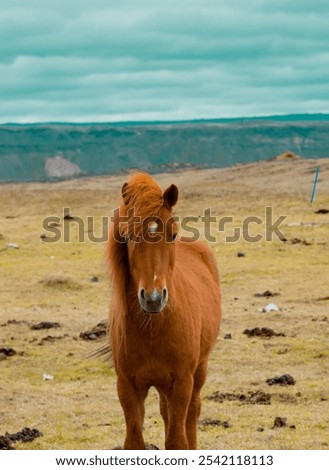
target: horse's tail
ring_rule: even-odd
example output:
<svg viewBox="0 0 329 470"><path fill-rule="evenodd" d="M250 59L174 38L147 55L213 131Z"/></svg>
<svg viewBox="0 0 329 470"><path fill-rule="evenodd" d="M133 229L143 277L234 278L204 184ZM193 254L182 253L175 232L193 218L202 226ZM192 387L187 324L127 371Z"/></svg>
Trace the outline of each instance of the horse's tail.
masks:
<svg viewBox="0 0 329 470"><path fill-rule="evenodd" d="M113 365L112 348L110 342L109 336L107 335L105 340L101 342L105 342L95 350L92 352L88 354L88 358L94 358L101 357L104 361L108 362L109 367L113 369L114 363Z"/></svg>

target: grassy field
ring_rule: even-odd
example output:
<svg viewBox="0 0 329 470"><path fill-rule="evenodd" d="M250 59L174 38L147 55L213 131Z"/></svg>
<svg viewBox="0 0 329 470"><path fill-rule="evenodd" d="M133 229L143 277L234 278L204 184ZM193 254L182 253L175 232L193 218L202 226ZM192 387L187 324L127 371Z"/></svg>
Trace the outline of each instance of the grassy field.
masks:
<svg viewBox="0 0 329 470"><path fill-rule="evenodd" d="M217 219L209 228L215 240L210 243L217 259L221 277L223 304L222 328L209 364L208 380L203 390L203 404L199 433L199 449L329 449L329 213L315 213L320 209L329 209L329 159L265 162L214 170L192 170L156 176L161 188L176 182L181 192L175 214L199 216L209 207ZM87 357L101 344L100 340L86 342L79 335L108 317L109 292L104 255L104 241L92 241L92 237L101 239L106 220L119 202L120 190L126 175L84 179L49 184L3 184L0 188L0 358L0 433L14 433L25 427L36 428L44 435L30 442L14 444L17 449L108 449L122 444L124 437L123 415L116 393L115 374L102 359ZM146 403L145 440L163 449L164 436L156 392L151 391ZM287 216L280 227L286 242L274 236L272 241L266 241L265 207L272 207L273 220L282 215ZM260 240L252 243L241 236L235 241L227 240L248 216L257 216L263 222L250 224L250 235L262 234ZM58 217L61 239L54 243L41 235L50 236L43 226L43 220L49 216ZM268 337L248 337L243 331L256 328L268 328L283 335ZM295 380L295 385L268 385L266 380L289 373ZM320 166L320 177L313 206L309 201L316 166ZM59 328L36 330L30 327L44 321L59 323ZM220 233L217 228L218 220L225 216L234 217ZM266 313L261 311L269 303L275 303L280 309ZM63 219L64 208L81 221ZM285 426L273 426L276 417L286 418ZM277 295L270 297L254 296L267 291ZM53 380L44 380L44 374L52 375ZM8 355L8 348L12 348L17 354ZM203 234L205 224L197 224ZM88 219L93 220L94 228L87 224Z"/></svg>

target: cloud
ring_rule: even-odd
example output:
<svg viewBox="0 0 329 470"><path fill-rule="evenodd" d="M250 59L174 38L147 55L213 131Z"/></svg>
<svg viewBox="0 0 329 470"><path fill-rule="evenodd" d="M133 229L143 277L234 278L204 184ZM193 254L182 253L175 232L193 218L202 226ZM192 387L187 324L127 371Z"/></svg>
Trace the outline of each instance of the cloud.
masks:
<svg viewBox="0 0 329 470"><path fill-rule="evenodd" d="M0 20L0 98L1 102L0 121L59 120L77 120L82 121L132 119L180 119L302 112L329 112L328 59L327 45L329 35L327 25L329 1L292 0L269 2L258 0L226 0L180 1L168 0L164 3L151 1L77 0L49 2L30 0L29 4L22 0L4 0Z"/></svg>

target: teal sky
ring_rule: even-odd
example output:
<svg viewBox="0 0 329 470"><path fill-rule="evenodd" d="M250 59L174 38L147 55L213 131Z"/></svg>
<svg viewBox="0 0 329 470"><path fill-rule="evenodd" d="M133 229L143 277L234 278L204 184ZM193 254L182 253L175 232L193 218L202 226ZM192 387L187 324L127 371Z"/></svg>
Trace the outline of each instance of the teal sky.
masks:
<svg viewBox="0 0 329 470"><path fill-rule="evenodd" d="M0 0L0 122L81 121L170 120L270 115L275 114L329 112L329 0L324 0L121 0Z"/></svg>

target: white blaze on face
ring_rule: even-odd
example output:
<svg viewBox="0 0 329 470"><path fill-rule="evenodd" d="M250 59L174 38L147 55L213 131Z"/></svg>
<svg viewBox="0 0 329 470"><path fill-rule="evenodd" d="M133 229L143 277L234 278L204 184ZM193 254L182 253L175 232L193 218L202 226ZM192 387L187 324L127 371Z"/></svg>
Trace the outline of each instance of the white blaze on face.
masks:
<svg viewBox="0 0 329 470"><path fill-rule="evenodd" d="M151 233L156 233L158 228L158 224L157 223L153 221L154 222L150 222L150 224L148 226L148 231ZM157 279L157 275L155 272L154 275L153 279L154 283L155 283Z"/></svg>
<svg viewBox="0 0 329 470"><path fill-rule="evenodd" d="M150 224L148 226L148 231L151 233L155 233L157 231L158 225L156 222L150 222Z"/></svg>

